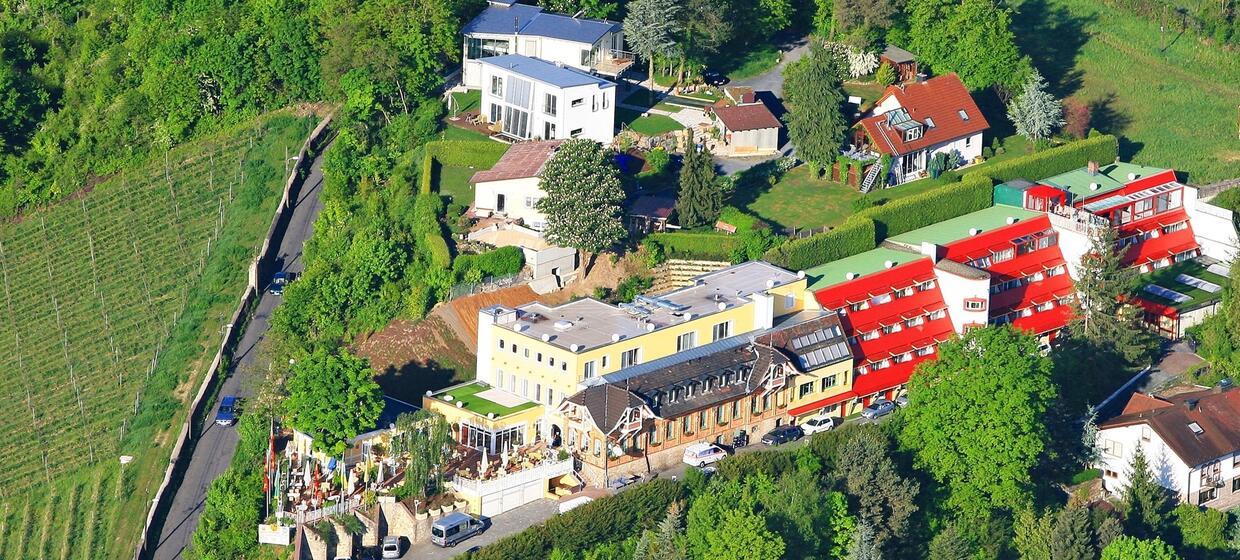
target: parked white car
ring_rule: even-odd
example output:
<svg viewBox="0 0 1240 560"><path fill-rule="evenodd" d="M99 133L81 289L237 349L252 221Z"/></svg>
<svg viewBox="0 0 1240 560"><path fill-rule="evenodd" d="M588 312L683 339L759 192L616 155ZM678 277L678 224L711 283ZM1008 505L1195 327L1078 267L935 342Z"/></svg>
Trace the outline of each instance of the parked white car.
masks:
<svg viewBox="0 0 1240 560"><path fill-rule="evenodd" d="M830 430L834 427L836 422L834 418L828 415L823 414L812 417L800 425L805 435L809 435Z"/></svg>
<svg viewBox="0 0 1240 560"><path fill-rule="evenodd" d="M715 463L728 456L727 452L718 446L713 444L703 442L689 445L684 451L683 456L683 462L689 465L701 468L707 465Z"/></svg>

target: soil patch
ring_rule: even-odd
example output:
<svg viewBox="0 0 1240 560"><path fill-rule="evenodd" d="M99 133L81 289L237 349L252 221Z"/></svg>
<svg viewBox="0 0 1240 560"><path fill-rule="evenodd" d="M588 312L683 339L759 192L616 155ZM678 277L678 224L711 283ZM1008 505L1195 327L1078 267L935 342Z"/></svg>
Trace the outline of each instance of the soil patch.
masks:
<svg viewBox="0 0 1240 560"><path fill-rule="evenodd" d="M419 406L426 391L438 389L474 378L475 358L471 346L463 344L441 317L433 315L419 321L398 320L356 345L356 353L369 359L372 367L377 373L376 380L387 395Z"/></svg>

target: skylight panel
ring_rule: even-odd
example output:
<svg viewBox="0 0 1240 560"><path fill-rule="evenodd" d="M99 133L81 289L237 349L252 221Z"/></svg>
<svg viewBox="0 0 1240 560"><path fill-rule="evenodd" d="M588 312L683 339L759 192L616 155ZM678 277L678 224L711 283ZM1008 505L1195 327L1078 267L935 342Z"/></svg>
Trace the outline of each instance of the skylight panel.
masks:
<svg viewBox="0 0 1240 560"><path fill-rule="evenodd" d="M935 126L934 122L932 118L933 117L926 117L925 122L927 127L930 128L934 128Z"/></svg>
<svg viewBox="0 0 1240 560"><path fill-rule="evenodd" d="M1192 430L1195 435L1201 435L1205 432L1200 425L1196 422L1190 422L1188 425L1189 429Z"/></svg>
<svg viewBox="0 0 1240 560"><path fill-rule="evenodd" d="M962 120L968 121L970 117L969 116L967 112L963 109L959 109L958 112L959 115Z"/></svg>

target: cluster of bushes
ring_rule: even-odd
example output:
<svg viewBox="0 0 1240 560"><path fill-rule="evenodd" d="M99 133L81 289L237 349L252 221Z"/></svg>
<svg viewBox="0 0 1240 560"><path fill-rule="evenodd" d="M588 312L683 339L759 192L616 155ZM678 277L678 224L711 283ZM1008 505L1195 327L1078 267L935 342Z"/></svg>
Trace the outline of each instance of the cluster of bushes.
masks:
<svg viewBox="0 0 1240 560"><path fill-rule="evenodd" d="M705 232L697 233L678 232L676 233L656 233L647 237L644 242L649 245L658 245L662 254L669 258L729 260L733 252L742 245L743 241L740 236L731 236L726 234Z"/></svg>
<svg viewBox="0 0 1240 560"><path fill-rule="evenodd" d="M877 239L883 239L989 207L993 204L993 183L988 177L970 174L962 181L916 195L895 200L882 205L872 207L854 215L850 220L865 218L872 219L876 223Z"/></svg>
<svg viewBox="0 0 1240 560"><path fill-rule="evenodd" d="M843 224L829 231L804 238L793 239L770 249L764 254L764 259L779 266L793 270L804 270L822 264L857 254L875 248L877 241L876 224L874 220L864 217L854 217Z"/></svg>
<svg viewBox="0 0 1240 560"><path fill-rule="evenodd" d="M459 167L486 168L493 166L509 147L505 144L489 141L441 140L426 143L423 150L424 155L419 180L419 193L432 193L435 165L445 165Z"/></svg>
<svg viewBox="0 0 1240 560"><path fill-rule="evenodd" d="M496 277L506 276L518 273L524 265L524 255L520 248L511 246L496 249L486 253L476 254L459 254L452 263L452 269L457 279L463 281L479 281L487 276Z"/></svg>
<svg viewBox="0 0 1240 560"><path fill-rule="evenodd" d="M739 209L733 206L726 206L720 212L718 220L735 226L738 232L748 231L756 227L760 224L760 220L755 216Z"/></svg>
<svg viewBox="0 0 1240 560"><path fill-rule="evenodd" d="M652 528L664 517L670 504L682 498L683 492L681 485L673 480L659 479L604 499L597 500L550 519L545 523L504 538L469 556L470 560L491 560L523 558L548 558L554 548L571 551L584 550L600 544L619 541L629 537L636 531Z"/></svg>

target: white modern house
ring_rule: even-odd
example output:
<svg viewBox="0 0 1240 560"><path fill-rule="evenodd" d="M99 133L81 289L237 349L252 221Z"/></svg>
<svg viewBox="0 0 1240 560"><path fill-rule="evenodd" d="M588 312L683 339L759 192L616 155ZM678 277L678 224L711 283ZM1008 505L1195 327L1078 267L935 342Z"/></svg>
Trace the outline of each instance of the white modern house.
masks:
<svg viewBox="0 0 1240 560"><path fill-rule="evenodd" d="M491 123L497 124L504 135L515 140L550 140L583 137L609 144L614 136L616 84L578 69L527 56L510 54L479 59L484 84L481 97L481 115Z"/></svg>
<svg viewBox="0 0 1240 560"><path fill-rule="evenodd" d="M870 115L858 122L853 139L854 151L891 155L892 161L887 184L895 185L922 177L935 154L957 152L962 163L968 163L980 156L983 148L983 132L988 129L988 123L960 79L953 73L922 81L889 86L878 100Z"/></svg>
<svg viewBox="0 0 1240 560"><path fill-rule="evenodd" d="M623 51L623 34L621 23L544 12L541 7L516 3L512 0L491 0L484 11L464 26L462 82L467 88L480 88L484 86L481 59L508 54L518 54L542 59L592 73L615 78L634 63L634 55Z"/></svg>
<svg viewBox="0 0 1240 560"><path fill-rule="evenodd" d="M1240 390L1217 387L1165 398L1135 392L1120 415L1100 424L1097 438L1098 456L1097 467L1102 470L1104 487L1110 492L1122 492L1128 485L1132 459L1138 447L1143 450L1155 480L1176 495L1183 502L1219 509L1228 509L1240 503Z"/></svg>

